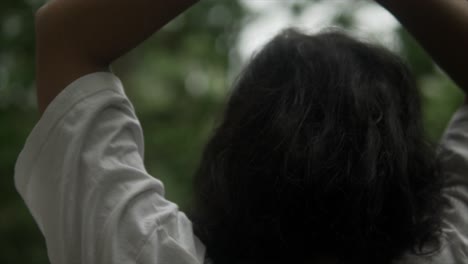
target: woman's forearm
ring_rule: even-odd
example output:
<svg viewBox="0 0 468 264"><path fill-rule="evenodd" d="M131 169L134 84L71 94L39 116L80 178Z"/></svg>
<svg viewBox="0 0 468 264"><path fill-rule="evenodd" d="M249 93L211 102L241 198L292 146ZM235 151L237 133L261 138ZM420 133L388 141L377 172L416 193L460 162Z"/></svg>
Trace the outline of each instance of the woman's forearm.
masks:
<svg viewBox="0 0 468 264"><path fill-rule="evenodd" d="M396 17L417 40L446 73L466 92L468 92L468 0L376 0L392 13L396 16Z"/></svg>
<svg viewBox="0 0 468 264"><path fill-rule="evenodd" d="M68 50L76 49L78 53L88 56L102 64L109 64L116 59L142 42L157 30L199 0L69 0L53 0L38 11L36 21L39 25L39 31L50 31L50 34L45 33L48 43L54 46L65 45Z"/></svg>

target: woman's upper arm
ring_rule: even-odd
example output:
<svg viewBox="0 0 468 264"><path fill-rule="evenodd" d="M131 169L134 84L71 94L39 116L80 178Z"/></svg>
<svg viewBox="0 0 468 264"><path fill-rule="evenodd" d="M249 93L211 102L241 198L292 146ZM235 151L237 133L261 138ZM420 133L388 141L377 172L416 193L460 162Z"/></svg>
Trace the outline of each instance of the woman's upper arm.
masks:
<svg viewBox="0 0 468 264"><path fill-rule="evenodd" d="M428 53L462 90L468 93L468 77L466 70L468 67L468 37L468 0L427 0L423 1L417 0L376 0L391 12L405 27Z"/></svg>
<svg viewBox="0 0 468 264"><path fill-rule="evenodd" d="M51 0L36 13L37 58L37 80L39 105L42 112L54 97L69 83L79 77L91 72L108 70L109 66L113 61L138 45L171 20L197 2L199 0L173 0L169 1L157 0L102 0L98 1L92 0Z"/></svg>
<svg viewBox="0 0 468 264"><path fill-rule="evenodd" d="M79 39L74 39L72 30L67 25L66 21L71 21L64 16L68 16L69 11L63 9L68 7L61 5L56 5L57 1L52 1L42 7L36 12L35 19L36 43L36 81L37 99L40 113L42 114L53 99L68 85L80 77L93 72L104 71L109 71L109 66L98 62L93 59L80 48Z"/></svg>

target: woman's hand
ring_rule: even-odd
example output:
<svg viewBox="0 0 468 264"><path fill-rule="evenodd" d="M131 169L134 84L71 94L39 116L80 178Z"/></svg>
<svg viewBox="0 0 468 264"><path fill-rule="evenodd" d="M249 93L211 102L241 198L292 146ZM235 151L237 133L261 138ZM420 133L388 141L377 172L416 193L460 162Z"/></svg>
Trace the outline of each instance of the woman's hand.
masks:
<svg viewBox="0 0 468 264"><path fill-rule="evenodd" d="M61 0L51 0L36 12L36 29L37 77L37 89L39 109L41 113L59 92L74 80L88 73L99 71L107 71L113 61L135 47L168 22L199 0Z"/></svg>
<svg viewBox="0 0 468 264"><path fill-rule="evenodd" d="M419 42L448 75L453 79L458 86L468 94L468 0L375 0L379 3L393 14Z"/></svg>

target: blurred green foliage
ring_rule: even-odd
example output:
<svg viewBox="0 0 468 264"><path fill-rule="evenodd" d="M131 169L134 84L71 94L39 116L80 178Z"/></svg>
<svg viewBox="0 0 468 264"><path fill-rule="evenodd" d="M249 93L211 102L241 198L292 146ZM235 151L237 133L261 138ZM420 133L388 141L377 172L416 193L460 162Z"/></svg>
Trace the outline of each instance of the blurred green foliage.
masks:
<svg viewBox="0 0 468 264"><path fill-rule="evenodd" d="M116 63L113 69L123 80L127 93L134 103L145 132L146 146L145 160L148 171L165 182L168 198L177 202L184 208L188 206L191 193L191 179L204 145L214 125L219 118L229 90L229 84L232 79L229 74L241 64L235 45L240 31L255 14L251 14L236 1L226 0L204 0L195 7L169 24L160 32ZM45 245L41 234L14 187L13 176L15 161L24 143L25 139L37 120L38 116L35 109L34 86L34 11L45 1L23 0L1 0L0 8L0 176L0 263L48 263ZM439 138L451 115L463 99L463 95L431 61L428 57L405 31L400 29L397 33L401 43L400 53L407 61L419 80L424 101L424 120L429 138L434 141ZM353 24L353 14L345 11L336 17L336 23L347 27ZM297 1L295 5L288 5L292 14L299 14L305 5L312 5L316 2Z"/></svg>

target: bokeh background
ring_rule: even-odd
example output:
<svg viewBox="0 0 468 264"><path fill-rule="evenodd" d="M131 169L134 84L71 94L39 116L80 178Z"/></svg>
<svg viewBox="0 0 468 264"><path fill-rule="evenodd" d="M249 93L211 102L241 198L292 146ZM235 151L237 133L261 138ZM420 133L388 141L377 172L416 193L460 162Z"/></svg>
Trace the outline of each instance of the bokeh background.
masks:
<svg viewBox="0 0 468 264"><path fill-rule="evenodd" d="M178 203L184 209L190 204L192 175L195 170L201 151L220 115L230 89L230 85L239 71L257 49L281 29L288 26L300 27L312 33L331 26L342 27L359 37L385 45L402 56L408 63L419 81L424 101L424 119L427 137L436 143L452 114L463 101L463 95L430 59L393 17L370 0L288 0L202 0L199 4L169 24L142 45L119 60L112 68L122 79L127 91L135 106L145 132L146 146L145 162L150 173L164 181L167 191L167 197ZM27 209L14 187L14 164L28 134L38 119L36 108L34 88L34 12L45 0L1 0L0 5L0 263L49 263L43 238Z"/></svg>

